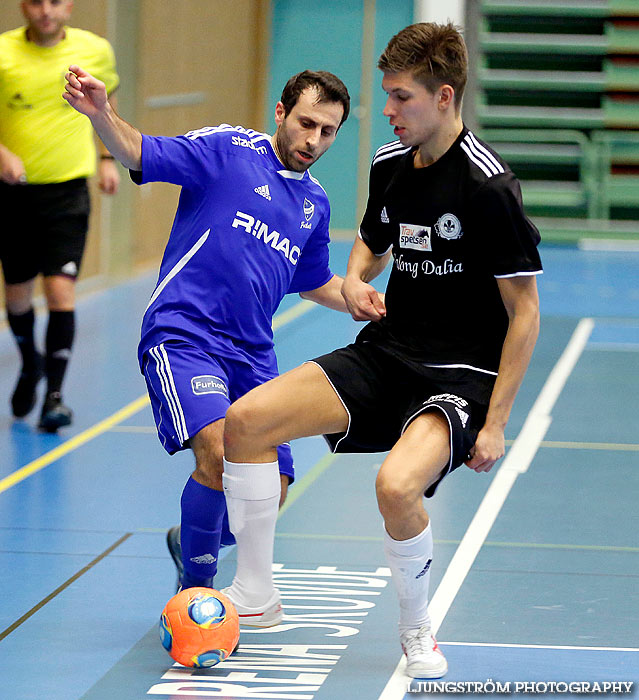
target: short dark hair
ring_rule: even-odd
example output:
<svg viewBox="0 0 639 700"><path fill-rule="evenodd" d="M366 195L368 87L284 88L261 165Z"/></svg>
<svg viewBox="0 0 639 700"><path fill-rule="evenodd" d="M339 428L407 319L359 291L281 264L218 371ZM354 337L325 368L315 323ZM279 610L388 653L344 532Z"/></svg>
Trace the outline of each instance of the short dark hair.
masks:
<svg viewBox="0 0 639 700"><path fill-rule="evenodd" d="M390 40L378 63L378 68L387 73L396 73L409 70L416 80L433 93L443 84L449 84L455 90L455 108L459 111L468 73L468 59L466 46L459 29L454 24L418 23L404 28Z"/></svg>
<svg viewBox="0 0 639 700"><path fill-rule="evenodd" d="M307 88L312 88L318 91L318 102L340 102L343 107L343 115L339 125L341 127L348 117L350 110L350 97L347 89L343 82L335 75L326 71L314 71L306 70L291 77L286 84L281 95L281 101L285 110L286 117L297 103L300 96Z"/></svg>

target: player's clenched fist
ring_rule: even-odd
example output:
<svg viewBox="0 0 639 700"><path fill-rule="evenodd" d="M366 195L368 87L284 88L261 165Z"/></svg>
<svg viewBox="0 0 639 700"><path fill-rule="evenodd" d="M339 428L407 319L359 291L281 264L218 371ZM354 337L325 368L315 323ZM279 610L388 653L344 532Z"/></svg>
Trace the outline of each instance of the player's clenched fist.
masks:
<svg viewBox="0 0 639 700"><path fill-rule="evenodd" d="M72 64L65 76L66 82L63 97L77 111L91 118L106 109L108 102L108 97L105 84L78 66Z"/></svg>
<svg viewBox="0 0 639 700"><path fill-rule="evenodd" d="M379 294L373 286L359 279L347 275L344 281L342 288L342 292L346 305L354 320L361 321L378 321L386 315L384 299L384 295Z"/></svg>

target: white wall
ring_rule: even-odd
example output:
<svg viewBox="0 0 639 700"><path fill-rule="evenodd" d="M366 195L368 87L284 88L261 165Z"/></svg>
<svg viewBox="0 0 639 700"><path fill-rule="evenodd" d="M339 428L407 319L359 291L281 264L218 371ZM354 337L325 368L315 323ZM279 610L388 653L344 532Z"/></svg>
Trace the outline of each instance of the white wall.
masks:
<svg viewBox="0 0 639 700"><path fill-rule="evenodd" d="M415 7L414 12L415 22L428 22L447 23L449 20L459 26L464 26L465 4L465 0L415 0Z"/></svg>

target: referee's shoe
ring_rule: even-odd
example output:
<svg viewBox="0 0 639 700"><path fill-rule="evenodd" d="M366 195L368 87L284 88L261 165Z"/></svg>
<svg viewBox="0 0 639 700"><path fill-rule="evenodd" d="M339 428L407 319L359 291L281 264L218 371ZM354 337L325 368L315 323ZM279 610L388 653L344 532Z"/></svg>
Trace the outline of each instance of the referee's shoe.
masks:
<svg viewBox="0 0 639 700"><path fill-rule="evenodd" d="M46 397L43 405L40 420L38 427L42 430L49 433L55 433L61 427L67 426L72 423L73 415L72 411L69 407L62 403L60 392L55 391L49 393Z"/></svg>
<svg viewBox="0 0 639 700"><path fill-rule="evenodd" d="M36 389L39 382L43 375L43 357L38 353L34 354L33 366L28 369L24 366L20 374L11 398L12 413L17 418L23 418L34 408L36 400Z"/></svg>

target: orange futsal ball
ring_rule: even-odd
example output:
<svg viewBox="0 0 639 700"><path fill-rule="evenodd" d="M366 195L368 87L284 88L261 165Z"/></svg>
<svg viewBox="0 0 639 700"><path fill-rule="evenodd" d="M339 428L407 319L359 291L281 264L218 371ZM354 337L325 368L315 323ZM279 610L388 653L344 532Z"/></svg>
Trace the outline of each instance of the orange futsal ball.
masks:
<svg viewBox="0 0 639 700"><path fill-rule="evenodd" d="M185 589L171 598L165 606L160 619L159 628L162 644L172 658L182 665L192 667L211 667L228 658L237 645L239 638L239 621L237 611L228 597L216 590L210 588L199 587Z"/></svg>

